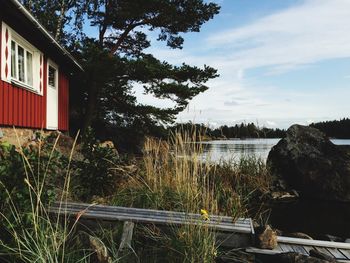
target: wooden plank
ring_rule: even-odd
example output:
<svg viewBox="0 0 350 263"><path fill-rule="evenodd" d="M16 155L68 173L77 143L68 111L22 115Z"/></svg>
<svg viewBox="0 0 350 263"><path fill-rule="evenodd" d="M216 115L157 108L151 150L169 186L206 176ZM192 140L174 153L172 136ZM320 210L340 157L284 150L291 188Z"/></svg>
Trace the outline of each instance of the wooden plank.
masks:
<svg viewBox="0 0 350 263"><path fill-rule="evenodd" d="M101 211L100 207L90 205L89 207L83 206L76 207L69 205L65 206L59 207L54 206L50 208L51 212L55 210L61 212L66 211L73 212L75 211L77 213L83 211L90 214L95 213L103 213L111 215L115 214L126 215L132 214L134 216L154 217L160 217L164 219L170 220L176 218L177 221L182 219L189 220L202 220L201 216L197 214L185 214L184 212L181 216L177 217L177 214L172 212L164 213L154 213L150 212L145 209L137 209L137 210L125 208L118 207L113 207L113 209L108 209L107 210L105 206ZM218 224L231 226L233 225L238 227L254 229L250 224L232 223L232 219L230 222L226 221L222 221L212 216L209 222L212 222ZM191 218L192 215L194 216Z"/></svg>
<svg viewBox="0 0 350 263"><path fill-rule="evenodd" d="M251 230L251 234L254 235L255 235L255 234L254 226L252 218L249 218L249 221L251 222L249 222Z"/></svg>
<svg viewBox="0 0 350 263"><path fill-rule="evenodd" d="M119 248L119 250L130 249L131 249L131 243L133 234L134 224L133 222L125 221L124 223L122 236Z"/></svg>
<svg viewBox="0 0 350 263"><path fill-rule="evenodd" d="M252 247L248 248L245 251L249 253L263 254L268 255L273 255L282 253L284 253L279 250L274 250L264 249L260 249Z"/></svg>
<svg viewBox="0 0 350 263"><path fill-rule="evenodd" d="M151 217L141 217L128 215L124 215L112 214L112 215L104 213L103 214L99 213L93 213L93 214L87 211L83 213L82 212L81 217L92 219L98 219L108 221L132 221L142 223L148 223L168 225L171 224L178 224L191 225L189 224L208 226L206 227L214 228L215 230L231 232L244 233L251 234L251 228L242 227L231 225L226 225L216 224L209 221L195 221L175 220L171 220L165 221L167 220ZM68 215L75 216L75 218L80 211L77 214L77 210L72 211L70 210L62 211L52 209L48 212L52 213L61 214L64 212Z"/></svg>
<svg viewBox="0 0 350 263"><path fill-rule="evenodd" d="M118 213L106 211L101 212L96 210L94 211L90 210L70 209L64 209L60 210L54 209L50 209L51 212L62 213L60 212L65 213L65 212L78 214L78 213L82 213L82 214L91 216L95 215L99 215L103 216L104 215L114 217L123 216L132 218L137 219L135 218L144 219L157 219L166 221L170 223L172 222L185 221L194 221L199 222L197 221L203 222L203 219L201 217L193 218L186 218L166 217L149 214L147 215L142 214L142 215L130 213L124 213L118 212ZM211 221L205 221L206 223L211 225L212 224L224 226L231 227L245 228L250 230L250 227L244 225L240 225L232 223L226 223L218 222L210 220Z"/></svg>
<svg viewBox="0 0 350 263"><path fill-rule="evenodd" d="M308 246L302 245L304 249L304 251L305 249L308 255L311 254L309 253L312 248L313 250L313 247L312 246Z"/></svg>
<svg viewBox="0 0 350 263"><path fill-rule="evenodd" d="M282 252L283 250L281 246L281 244L277 243L277 248L275 249Z"/></svg>
<svg viewBox="0 0 350 263"><path fill-rule="evenodd" d="M334 257L337 259L347 259L338 249L334 248L327 248L327 249L333 256Z"/></svg>
<svg viewBox="0 0 350 263"><path fill-rule="evenodd" d="M162 215L170 215L168 214L178 217L187 217L191 216L196 217L200 216L199 214L187 213L183 212L179 212L160 210L148 209L132 208L120 207L116 206L94 205L82 203L78 203L71 202L67 203L64 203L60 206L65 207L72 207L81 208L82 210L87 208L92 209L99 209L103 210L105 209L109 211L125 211L137 213L143 213L148 214L150 213ZM213 220L213 219L222 221L223 222L228 222L232 223L233 222L233 218L232 217L224 216L210 215L210 219ZM240 218L235 221L236 222L242 224L251 225L251 219L249 218ZM59 207L60 205L59 203L55 203L51 206L54 207Z"/></svg>
<svg viewBox="0 0 350 263"><path fill-rule="evenodd" d="M282 249L283 252L294 252L294 251L291 245L282 243L279 244L281 249Z"/></svg>
<svg viewBox="0 0 350 263"><path fill-rule="evenodd" d="M350 251L350 243L335 242L329 241L314 240L295 238L278 236L277 238L278 242L289 244L304 245L309 246L313 246L331 248L349 249Z"/></svg>
<svg viewBox="0 0 350 263"><path fill-rule="evenodd" d="M292 248L294 252L305 255L309 255L309 253L304 249L302 245L291 245Z"/></svg>
<svg viewBox="0 0 350 263"><path fill-rule="evenodd" d="M314 249L322 253L331 257L335 257L324 247L319 247L315 246Z"/></svg>
<svg viewBox="0 0 350 263"><path fill-rule="evenodd" d="M346 258L350 260L350 251L346 249L338 249Z"/></svg>

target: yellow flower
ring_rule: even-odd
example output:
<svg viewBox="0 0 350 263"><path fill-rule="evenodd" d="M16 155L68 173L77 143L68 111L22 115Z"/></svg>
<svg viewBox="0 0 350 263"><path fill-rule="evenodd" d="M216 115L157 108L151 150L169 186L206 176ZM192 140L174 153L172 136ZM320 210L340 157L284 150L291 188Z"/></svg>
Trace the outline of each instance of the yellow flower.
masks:
<svg viewBox="0 0 350 263"><path fill-rule="evenodd" d="M207 211L208 210L202 209L200 210L202 218L206 221L207 221L211 220L209 219L209 215Z"/></svg>

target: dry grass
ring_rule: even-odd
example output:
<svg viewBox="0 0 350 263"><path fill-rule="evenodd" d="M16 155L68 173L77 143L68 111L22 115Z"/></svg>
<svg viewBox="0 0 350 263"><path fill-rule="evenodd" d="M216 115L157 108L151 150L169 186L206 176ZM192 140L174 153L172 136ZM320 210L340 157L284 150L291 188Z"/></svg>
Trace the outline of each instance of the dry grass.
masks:
<svg viewBox="0 0 350 263"><path fill-rule="evenodd" d="M253 202L256 196L269 190L270 181L267 169L262 161L254 158L248 158L235 162L223 162L216 164L203 159L203 144L197 143L200 138L197 131L189 132L182 131L171 135L167 141L151 138L147 138L145 142L143 159L135 173L129 174L127 179L119 183L116 194L110 198L111 204L125 206L200 213L201 209L205 209L209 215L214 214L228 215L237 218L248 214L249 204ZM26 211L19 211L8 192L10 214L1 214L2 220L7 222L7 232L11 235L12 242L8 244L0 242L1 250L24 262L91 262L92 250L74 242L76 221L69 225L67 218L50 218L46 210L47 204L43 198L45 187L46 173L40 174L35 171L23 153L23 164L26 169L26 185L30 194L30 209ZM136 228L133 244L134 252L124 257L118 254L119 233L111 235L105 228L101 231L104 236L99 239L107 249L112 262L213 262L219 253L215 238L215 232L202 224L195 225L174 226L166 230L148 226ZM66 178L60 199L62 203L69 193L70 185L70 168L68 163ZM46 167L48 171L50 164L50 157ZM54 143L53 152L59 139ZM72 151L70 159L74 156Z"/></svg>

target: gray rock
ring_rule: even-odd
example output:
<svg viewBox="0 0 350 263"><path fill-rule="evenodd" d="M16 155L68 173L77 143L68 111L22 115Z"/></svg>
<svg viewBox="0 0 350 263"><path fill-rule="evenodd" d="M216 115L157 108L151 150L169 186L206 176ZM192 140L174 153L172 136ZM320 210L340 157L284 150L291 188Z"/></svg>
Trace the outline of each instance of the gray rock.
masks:
<svg viewBox="0 0 350 263"><path fill-rule="evenodd" d="M350 201L350 149L347 147L334 145L323 133L316 129L307 126L293 125L287 130L286 137L280 140L277 145L272 148L269 154L267 162L276 181L282 179L286 181L291 188L295 189L305 196L327 200Z"/></svg>

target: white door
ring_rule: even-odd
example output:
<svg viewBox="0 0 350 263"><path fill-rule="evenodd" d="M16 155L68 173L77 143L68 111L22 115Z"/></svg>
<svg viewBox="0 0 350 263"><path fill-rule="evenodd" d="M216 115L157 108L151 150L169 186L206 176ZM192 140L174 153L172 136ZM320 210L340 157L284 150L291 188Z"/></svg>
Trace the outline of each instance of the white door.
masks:
<svg viewBox="0 0 350 263"><path fill-rule="evenodd" d="M47 129L52 130L57 130L58 128L58 66L54 63L52 61L48 60L47 79Z"/></svg>

